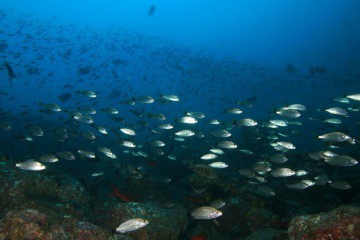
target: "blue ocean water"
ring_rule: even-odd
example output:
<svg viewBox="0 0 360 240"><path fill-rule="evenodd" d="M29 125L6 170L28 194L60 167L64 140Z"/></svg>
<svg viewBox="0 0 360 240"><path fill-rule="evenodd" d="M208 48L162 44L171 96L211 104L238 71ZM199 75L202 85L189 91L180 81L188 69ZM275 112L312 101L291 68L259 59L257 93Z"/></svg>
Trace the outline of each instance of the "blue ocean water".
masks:
<svg viewBox="0 0 360 240"><path fill-rule="evenodd" d="M341 163L331 164L322 151L330 151L359 160L359 97L350 97L360 93L360 25L359 16L360 4L357 0L341 1L224 1L117 1L113 0L99 1L20 1L1 0L0 5L0 135L0 152L11 166L4 174L16 172L16 177L20 182L22 174L34 176L70 176L82 183L96 200L111 194L113 184L123 191L137 196L136 202L146 203L159 202L164 199L140 194L146 188L162 192L162 197L183 207L189 212L220 198L227 203L240 196L227 188L217 191L235 180L236 189L243 189L271 203L269 208L288 224L285 214L272 206L292 200L302 207L311 205L313 193L334 198L339 192L348 191L338 201L325 209L329 210L344 204L359 203L359 165L347 166L341 158ZM44 154L59 156L59 151L70 151L75 155L76 161L59 160L55 163L42 162L46 168L43 172L17 168L15 164L32 159L39 161ZM226 169L206 168L213 161L204 161L200 158L212 148L218 148L223 140L231 140L237 145L236 149L222 148L225 153L215 159L227 164ZM284 178L274 177L273 170L283 167L308 171L307 176ZM227 235L223 228L203 230L211 237L211 232L233 239L250 233L248 229ZM193 177L206 189L200 195L201 203L184 200L196 193ZM206 118L196 118L197 124L182 123L181 118L192 112L203 112ZM301 180L314 181L313 189L295 190L288 186ZM189 215L190 224L178 239L192 236L191 231L201 225ZM350 139L344 140L332 139L323 141L318 137L331 132L341 133ZM289 160L282 164L271 162L271 156L280 153L286 155ZM192 130L194 136L177 139L176 133L181 130ZM277 194L271 197L260 191L259 185L269 187ZM215 130L225 130L232 134L229 138L215 136ZM239 175L239 169L249 169L257 178ZM219 175L215 183L206 183L212 170ZM270 125L269 120L281 120L286 122L286 127ZM278 141L291 143L297 148L276 147ZM344 186L332 187L331 182L347 181L351 188ZM250 118L256 122L256 126L243 126L242 120ZM117 158L112 158L103 153L99 147L107 147ZM95 153L95 159L79 154L79 149ZM332 113L325 109L339 107L346 114ZM175 127L169 131L158 127L166 122ZM319 213L322 200L308 212ZM135 130L136 136L122 132L120 128ZM303 104L307 109L289 108L291 104ZM230 108L241 108L242 114L232 114ZM124 141L132 141L136 147L124 147ZM340 125L325 121L334 118L341 120ZM168 100L169 95L176 95L181 101ZM211 119L219 119L220 125L210 124ZM319 176L327 176L324 184L319 183ZM159 147L154 140L161 140L166 146ZM252 154L244 154L240 149L252 150ZM97 96L92 99L87 91L93 91ZM147 96L151 103L144 103L142 96ZM83 116L92 118L90 123L84 122ZM102 134L98 127L104 127L108 133ZM87 108L96 109L96 114L90 113ZM298 198L291 199L290 194L299 194ZM100 225L108 230L115 226ZM164 187L165 178L169 178L169 184ZM286 116L295 112L302 116ZM100 178L90 176L102 172ZM195 167L196 163L202 165L198 171ZM137 179L136 185L128 179ZM7 213L1 212L0 219Z"/></svg>

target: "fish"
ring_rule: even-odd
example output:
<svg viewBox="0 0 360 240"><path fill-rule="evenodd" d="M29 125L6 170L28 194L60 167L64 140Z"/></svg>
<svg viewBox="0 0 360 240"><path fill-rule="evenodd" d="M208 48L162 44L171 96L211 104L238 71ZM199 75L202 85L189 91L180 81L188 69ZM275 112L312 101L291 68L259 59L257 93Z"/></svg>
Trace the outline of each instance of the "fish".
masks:
<svg viewBox="0 0 360 240"><path fill-rule="evenodd" d="M148 16L152 16L154 13L156 9L156 5L151 5L148 11Z"/></svg>
<svg viewBox="0 0 360 240"><path fill-rule="evenodd" d="M179 102L180 100L180 98L178 96L174 95L162 95L159 97L161 97L169 101L175 102Z"/></svg>
<svg viewBox="0 0 360 240"><path fill-rule="evenodd" d="M335 181L331 181L331 183L329 185L334 188L339 189L346 190L351 188L351 185L347 182L343 180L337 180Z"/></svg>
<svg viewBox="0 0 360 240"><path fill-rule="evenodd" d="M46 166L32 159L31 159L24 162L16 163L16 165L15 166L23 170L38 171L40 171L46 169Z"/></svg>
<svg viewBox="0 0 360 240"><path fill-rule="evenodd" d="M253 127L258 125L258 123L254 120L249 118L245 118L243 119L242 119L238 121L235 120L235 125L238 126Z"/></svg>
<svg viewBox="0 0 360 240"><path fill-rule="evenodd" d="M156 127L158 129L164 130L168 130L173 129L173 125L168 123L164 123L166 124L161 124Z"/></svg>
<svg viewBox="0 0 360 240"><path fill-rule="evenodd" d="M5 60L4 65L7 71L9 78L11 81L15 78L15 74L13 69L10 64L6 61Z"/></svg>
<svg viewBox="0 0 360 240"><path fill-rule="evenodd" d="M207 165L211 166L209 167L220 169L229 167L227 166L229 165L223 162L214 162Z"/></svg>
<svg viewBox="0 0 360 240"><path fill-rule="evenodd" d="M202 207L197 208L191 212L191 216L195 219L214 219L219 217L223 215L223 213L217 209L212 207L206 206Z"/></svg>
<svg viewBox="0 0 360 240"><path fill-rule="evenodd" d="M130 148L135 148L136 146L136 144L130 141L126 140L122 141L120 143L121 147L122 146Z"/></svg>
<svg viewBox="0 0 360 240"><path fill-rule="evenodd" d="M211 204L209 206L214 208L219 209L225 206L226 204L224 201L219 199L220 200L215 200L209 203Z"/></svg>
<svg viewBox="0 0 360 240"><path fill-rule="evenodd" d="M201 112L185 112L185 114L194 118L199 119L205 118L205 114Z"/></svg>
<svg viewBox="0 0 360 240"><path fill-rule="evenodd" d="M84 96L91 98L96 98L97 96L98 95L94 92L90 90L83 90L81 91L76 91L76 93L82 94Z"/></svg>
<svg viewBox="0 0 360 240"><path fill-rule="evenodd" d="M331 164L331 165L342 166L346 167L347 166L353 166L358 164L358 161L353 158L349 156L343 155L335 155L337 156L333 156L327 159L325 159L325 162Z"/></svg>
<svg viewBox="0 0 360 240"><path fill-rule="evenodd" d="M323 122L331 124L341 124L342 122L342 120L341 119L331 118L329 119L325 119Z"/></svg>
<svg viewBox="0 0 360 240"><path fill-rule="evenodd" d="M275 143L277 144L277 145L281 147L289 150L293 150L297 148L291 143L289 142L279 141Z"/></svg>
<svg viewBox="0 0 360 240"><path fill-rule="evenodd" d="M127 135L134 136L136 135L136 132L134 130L127 128L120 128L119 130L123 133Z"/></svg>
<svg viewBox="0 0 360 240"><path fill-rule="evenodd" d="M93 177L97 177L101 176L105 174L105 172L95 172L90 175Z"/></svg>
<svg viewBox="0 0 360 240"><path fill-rule="evenodd" d="M211 148L213 149L210 149L210 152L221 155L225 153L222 149L215 148Z"/></svg>
<svg viewBox="0 0 360 240"><path fill-rule="evenodd" d="M242 110L238 108L227 108L229 109L225 109L226 114L227 113L234 114L241 114L242 112Z"/></svg>
<svg viewBox="0 0 360 240"><path fill-rule="evenodd" d="M288 188L297 189L298 189L302 190L312 186L316 184L316 182L311 180L301 180L300 182L296 183L289 184L285 184Z"/></svg>
<svg viewBox="0 0 360 240"><path fill-rule="evenodd" d="M288 159L288 158L282 154L276 154L274 155L273 155L269 157L268 157L271 162L276 163L283 163L289 160Z"/></svg>
<svg viewBox="0 0 360 240"><path fill-rule="evenodd" d="M269 120L269 122L277 126L283 127L287 127L289 123L288 121L275 119L273 120Z"/></svg>
<svg viewBox="0 0 360 240"><path fill-rule="evenodd" d="M115 185L111 184L112 189L113 193L113 197L114 196L120 199L124 202L126 203L131 202L133 202L133 200L125 195L119 192L118 188Z"/></svg>
<svg viewBox="0 0 360 240"><path fill-rule="evenodd" d="M196 133L190 130L182 130L175 133L176 136L184 137L188 137L196 135L194 134Z"/></svg>
<svg viewBox="0 0 360 240"><path fill-rule="evenodd" d="M189 116L185 116L178 119L175 119L176 122L187 124L195 124L199 121L197 120L193 117Z"/></svg>
<svg viewBox="0 0 360 240"><path fill-rule="evenodd" d="M334 115L347 116L348 116L348 114L346 110L342 108L338 107L332 107L334 108L329 108L324 110L324 111Z"/></svg>
<svg viewBox="0 0 360 240"><path fill-rule="evenodd" d="M296 110L288 108L289 109L282 109L278 110L275 112L276 114L282 116L280 117L291 118L297 118L301 116L301 114Z"/></svg>
<svg viewBox="0 0 360 240"><path fill-rule="evenodd" d="M80 149L76 151L79 153L79 154L81 158L85 158L94 159L96 156L94 152L87 150Z"/></svg>
<svg viewBox="0 0 360 240"><path fill-rule="evenodd" d="M287 168L278 168L273 170L272 170L270 174L274 177L289 177L295 175L295 171L291 169Z"/></svg>
<svg viewBox="0 0 360 240"><path fill-rule="evenodd" d="M329 132L331 133L322 134L324 135L319 135L318 138L326 142L330 142L334 143L338 142L342 142L346 141L352 143L353 141L353 139L347 135L341 132Z"/></svg>
<svg viewBox="0 0 360 240"><path fill-rule="evenodd" d="M217 131L212 131L211 134L216 137L225 138L230 137L231 135L231 133L226 130L215 130Z"/></svg>
<svg viewBox="0 0 360 240"><path fill-rule="evenodd" d="M233 149L237 148L237 146L234 142L230 141L221 141L223 142L219 142L217 145L218 147L228 149Z"/></svg>
<svg viewBox="0 0 360 240"><path fill-rule="evenodd" d="M75 155L72 153L68 151L59 151L61 152L57 152L55 155L59 158L66 160L75 160Z"/></svg>
<svg viewBox="0 0 360 240"><path fill-rule="evenodd" d="M65 103L66 102L72 98L72 94L70 93L63 93L65 94L60 94L58 97L59 100L63 103Z"/></svg>
<svg viewBox="0 0 360 240"><path fill-rule="evenodd" d="M202 233L200 234L194 235L190 237L190 240L208 240L208 235L206 233Z"/></svg>
<svg viewBox="0 0 360 240"><path fill-rule="evenodd" d="M58 161L59 160L55 155L49 154L45 154L41 156L40 156L39 160L42 162L46 162L53 163Z"/></svg>
<svg viewBox="0 0 360 240"><path fill-rule="evenodd" d="M135 99L135 101L139 103L141 103L148 104L153 103L155 102L154 98L153 98L150 96L141 96Z"/></svg>
<svg viewBox="0 0 360 240"><path fill-rule="evenodd" d="M135 219L131 219L123 223L118 227L116 229L117 232L124 233L133 231L137 230L146 226L149 222L148 220L145 220L141 218L133 218Z"/></svg>
<svg viewBox="0 0 360 240"><path fill-rule="evenodd" d="M217 179L218 177L217 173L214 170L214 169L206 165L200 164L196 164L194 165L190 165L189 168L197 174L203 177L205 177L211 179Z"/></svg>
<svg viewBox="0 0 360 240"><path fill-rule="evenodd" d="M346 98L356 101L360 101L360 94L354 94L350 95L347 95Z"/></svg>

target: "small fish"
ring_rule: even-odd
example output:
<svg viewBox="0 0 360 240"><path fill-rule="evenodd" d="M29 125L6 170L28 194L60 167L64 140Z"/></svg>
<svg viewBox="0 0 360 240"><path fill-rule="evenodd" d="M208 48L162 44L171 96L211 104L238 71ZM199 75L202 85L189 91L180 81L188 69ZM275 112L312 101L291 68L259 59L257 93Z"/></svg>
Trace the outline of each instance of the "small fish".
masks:
<svg viewBox="0 0 360 240"><path fill-rule="evenodd" d="M97 177L101 176L105 174L105 172L94 172L96 173L92 173L91 176L93 177Z"/></svg>
<svg viewBox="0 0 360 240"><path fill-rule="evenodd" d="M61 152L57 152L55 155L59 158L66 160L75 160L75 158L74 154L68 151L59 151Z"/></svg>
<svg viewBox="0 0 360 240"><path fill-rule="evenodd" d="M324 110L329 113L334 115L347 116L348 114L346 110L342 108L338 107L333 107L335 108L329 108Z"/></svg>
<svg viewBox="0 0 360 240"><path fill-rule="evenodd" d="M177 102L181 100L180 99L178 96L174 95L161 95L161 97L169 101Z"/></svg>
<svg viewBox="0 0 360 240"><path fill-rule="evenodd" d="M210 119L208 123L212 125L219 125L220 123L220 121L216 119L211 119L211 121Z"/></svg>
<svg viewBox="0 0 360 240"><path fill-rule="evenodd" d="M149 222L148 220L145 220L141 218L133 218L135 219L131 219L123 223L118 227L116 229L117 232L124 233L137 230L146 226Z"/></svg>
<svg viewBox="0 0 360 240"><path fill-rule="evenodd" d="M212 148L211 150L210 148L210 152L221 155L222 154L226 153L221 149L216 148Z"/></svg>
<svg viewBox="0 0 360 240"><path fill-rule="evenodd" d="M351 95L347 95L346 98L348 98L352 100L359 101L360 101L360 94L355 94Z"/></svg>
<svg viewBox="0 0 360 240"><path fill-rule="evenodd" d="M251 155L255 154L253 152L253 151L246 149L240 149L239 151L246 154Z"/></svg>
<svg viewBox="0 0 360 240"><path fill-rule="evenodd" d="M173 125L169 124L170 123L166 123L164 124L158 125L157 128L163 130L168 130L173 129Z"/></svg>
<svg viewBox="0 0 360 240"><path fill-rule="evenodd" d="M136 132L134 130L127 128L120 128L119 130L123 133L127 135L134 136L136 135Z"/></svg>
<svg viewBox="0 0 360 240"><path fill-rule="evenodd" d="M45 162L53 163L58 161L59 160L55 155L49 154L45 154L39 157L40 161Z"/></svg>
<svg viewBox="0 0 360 240"><path fill-rule="evenodd" d="M300 182L291 184L285 184L288 188L297 189L298 189L302 190L312 186L315 185L315 182L311 180L301 180Z"/></svg>
<svg viewBox="0 0 360 240"><path fill-rule="evenodd" d="M39 162L35 161L32 159L26 161L25 162L17 163L15 166L23 170L38 171L46 169L46 167L42 164Z"/></svg>
<svg viewBox="0 0 360 240"><path fill-rule="evenodd" d="M156 9L156 5L151 5L148 11L148 16L152 16L154 13Z"/></svg>
<svg viewBox="0 0 360 240"><path fill-rule="evenodd" d="M331 124L341 124L342 122L342 120L341 119L331 118L329 119L325 119L323 122Z"/></svg>
<svg viewBox="0 0 360 240"><path fill-rule="evenodd" d="M276 110L278 111L274 112L282 117L289 118L297 118L301 116L301 115L297 110L291 109L280 109L282 110Z"/></svg>
<svg viewBox="0 0 360 240"><path fill-rule="evenodd" d="M242 110L238 108L230 108L225 110L226 113L235 114L241 114L242 112Z"/></svg>
<svg viewBox="0 0 360 240"><path fill-rule="evenodd" d="M228 166L229 165L223 162L214 162L207 165L211 166L209 167L220 169L227 168Z"/></svg>
<svg viewBox="0 0 360 240"><path fill-rule="evenodd" d="M61 110L61 109L57 104L49 103L40 103L40 106L44 107L47 111L52 112L60 112Z"/></svg>
<svg viewBox="0 0 360 240"><path fill-rule="evenodd" d="M211 134L216 137L225 138L230 137L231 135L231 133L226 130L215 130L217 131L212 131Z"/></svg>
<svg viewBox="0 0 360 240"><path fill-rule="evenodd" d="M190 130L182 130L175 133L175 135L182 137L188 137L196 135L194 134L196 133Z"/></svg>
<svg viewBox="0 0 360 240"><path fill-rule="evenodd" d="M223 141L217 144L217 146L221 148L232 149L238 148L237 147L237 146L234 142L230 141Z"/></svg>
<svg viewBox="0 0 360 240"><path fill-rule="evenodd" d="M119 112L116 108L108 107L106 108L102 108L101 111L103 111L109 114L113 115L117 115Z"/></svg>
<svg viewBox="0 0 360 240"><path fill-rule="evenodd" d="M96 98L97 96L95 92L88 90L84 90L83 91L79 91L75 92L78 93L82 94L84 96L91 98Z"/></svg>
<svg viewBox="0 0 360 240"><path fill-rule="evenodd" d="M297 170L295 174L297 176L304 176L308 174L309 172L305 170Z"/></svg>
<svg viewBox="0 0 360 240"><path fill-rule="evenodd" d="M287 168L279 168L272 170L270 174L274 177L289 177L294 175L295 173L296 172L291 169Z"/></svg>
<svg viewBox="0 0 360 240"><path fill-rule="evenodd" d="M92 124L94 122L92 117L84 115L78 114L76 115L73 116L73 117L76 121L81 123Z"/></svg>
<svg viewBox="0 0 360 240"><path fill-rule="evenodd" d="M341 166L353 166L359 163L358 162L358 161L353 158L349 156L343 155L337 155L324 160L326 162L332 165Z"/></svg>
<svg viewBox="0 0 360 240"><path fill-rule="evenodd" d="M269 120L269 122L277 126L284 127L288 126L289 122L288 124L288 121L283 120L279 120L275 119L276 120Z"/></svg>
<svg viewBox="0 0 360 240"><path fill-rule="evenodd" d="M273 155L269 157L270 161L274 163L283 163L287 161L288 159L287 157L281 154L275 154L277 155Z"/></svg>
<svg viewBox="0 0 360 240"><path fill-rule="evenodd" d="M118 189L115 185L111 184L112 190L113 190L113 194L116 198L117 197L126 203L131 202L133 202L133 200L121 193L120 193ZM136 171L132 174L136 174L137 173L136 169L133 170Z"/></svg>
<svg viewBox="0 0 360 240"><path fill-rule="evenodd" d="M222 216L222 212L215 208L207 206L203 206L205 207L201 207L197 208L191 212L191 216L195 219L214 219L218 217Z"/></svg>
<svg viewBox="0 0 360 240"><path fill-rule="evenodd" d="M236 125L239 126L252 127L257 125L258 124L255 120L248 118L244 118L246 119L242 119L238 121L235 121Z"/></svg>
<svg viewBox="0 0 360 240"><path fill-rule="evenodd" d="M137 102L147 104L153 103L155 101L154 98L153 98L150 96L141 96L135 99L136 101Z"/></svg>
<svg viewBox="0 0 360 240"><path fill-rule="evenodd" d="M187 124L196 124L198 121L193 117L189 116L186 116L182 117L178 119L174 120L177 122Z"/></svg>
<svg viewBox="0 0 360 240"><path fill-rule="evenodd" d="M345 134L341 132L331 132L326 134L318 136L318 138L326 142L333 142L331 143L338 142L342 142L347 141L351 142L352 140L352 138Z"/></svg>
<svg viewBox="0 0 360 240"><path fill-rule="evenodd" d="M210 203L210 207L212 207L216 209L219 209L223 207L223 205L224 207L226 203L224 201L220 200L215 200Z"/></svg>
<svg viewBox="0 0 360 240"><path fill-rule="evenodd" d="M299 111L303 111L307 110L306 106L305 106L301 104L291 104L287 106L287 108Z"/></svg>
<svg viewBox="0 0 360 240"><path fill-rule="evenodd" d="M13 69L8 62L7 63L5 60L4 65L6 69L10 80L13 80L15 78L15 74Z"/></svg>
<svg viewBox="0 0 360 240"><path fill-rule="evenodd" d="M131 148L135 148L136 146L133 142L125 140L123 141L121 141L120 144L122 146Z"/></svg>
<svg viewBox="0 0 360 240"><path fill-rule="evenodd" d="M279 141L280 142L276 142L276 144L284 148L291 150L296 149L296 148L293 144L289 142Z"/></svg>
<svg viewBox="0 0 360 240"><path fill-rule="evenodd" d="M197 119L200 119L205 118L205 114L201 112L186 112L186 115L193 117Z"/></svg>
<svg viewBox="0 0 360 240"><path fill-rule="evenodd" d="M96 156L94 152L86 150L79 149L77 152L79 153L80 157L85 158L94 159Z"/></svg>
<svg viewBox="0 0 360 240"><path fill-rule="evenodd" d="M338 189L346 190L351 188L351 185L347 182L343 180L339 180L335 181L332 181L330 184L331 187Z"/></svg>

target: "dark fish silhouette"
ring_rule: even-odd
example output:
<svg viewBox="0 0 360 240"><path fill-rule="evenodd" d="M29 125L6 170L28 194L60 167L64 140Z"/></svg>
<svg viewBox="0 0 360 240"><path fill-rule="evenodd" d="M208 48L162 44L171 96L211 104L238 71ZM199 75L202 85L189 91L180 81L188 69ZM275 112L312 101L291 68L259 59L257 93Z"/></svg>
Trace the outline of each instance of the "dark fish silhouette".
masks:
<svg viewBox="0 0 360 240"><path fill-rule="evenodd" d="M69 100L70 98L71 100L72 94L68 93L65 93L60 95L59 94L58 99L63 103Z"/></svg>
<svg viewBox="0 0 360 240"><path fill-rule="evenodd" d="M149 8L148 13L148 15L151 16L153 15L156 9L156 7L157 6L153 5Z"/></svg>
<svg viewBox="0 0 360 240"><path fill-rule="evenodd" d="M12 68L9 64L9 63L5 61L4 63L4 67L5 66L9 76L10 80L14 80L13 79L15 76L15 74Z"/></svg>

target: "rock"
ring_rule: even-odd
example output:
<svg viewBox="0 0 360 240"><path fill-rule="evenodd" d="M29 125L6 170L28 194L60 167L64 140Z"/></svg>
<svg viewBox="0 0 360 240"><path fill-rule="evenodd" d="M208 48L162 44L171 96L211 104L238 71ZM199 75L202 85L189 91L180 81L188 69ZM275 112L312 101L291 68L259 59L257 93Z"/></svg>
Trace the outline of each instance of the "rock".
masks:
<svg viewBox="0 0 360 240"><path fill-rule="evenodd" d="M246 236L245 240L284 240L288 239L288 235L286 230L278 230L270 228L267 228L263 229L259 229L252 233L247 237Z"/></svg>
<svg viewBox="0 0 360 240"><path fill-rule="evenodd" d="M360 207L350 206L341 206L327 213L304 215L296 217L292 220L289 226L288 233L290 239L314 240L327 239L342 239L347 240L356 239L360 239Z"/></svg>
<svg viewBox="0 0 360 240"><path fill-rule="evenodd" d="M73 215L81 219L86 218L91 218L92 216L90 209L90 197L84 186L75 179L65 175L60 178L53 176L46 176L31 174L24 174L19 178L6 178L0 179L0 183L2 187L0 191L0 217L3 217L9 210L22 208L23 209L29 208L44 211L42 208L51 209L56 212L59 212L65 215Z"/></svg>
<svg viewBox="0 0 360 240"><path fill-rule="evenodd" d="M120 235L126 235L131 237L135 240L167 240L178 239L180 235L184 232L187 227L188 222L187 211L181 207L177 207L170 209L165 209L151 203L117 203L110 206L107 204L103 204L103 206L95 208L95 214L97 217L97 222L103 227L115 229L122 223L133 218L142 218L148 220L149 224L142 228L135 231L129 232L124 234L118 233Z"/></svg>
<svg viewBox="0 0 360 240"><path fill-rule="evenodd" d="M73 218L59 218L54 215L45 214L37 210L31 209L27 209L23 210L17 210L8 212L0 226L0 239L15 240L21 239L34 240L40 239L45 240L66 239L89 240L101 240L110 238L111 233L91 223L83 221L79 221ZM132 240L126 238L123 240Z"/></svg>
<svg viewBox="0 0 360 240"><path fill-rule="evenodd" d="M280 219L278 216L268 209L256 206L250 201L245 201L239 198L232 198L221 210L224 214L218 218L219 225L219 229L225 234L232 236L236 236L240 235L244 237L248 235L252 232L258 229L267 228L281 228Z"/></svg>

